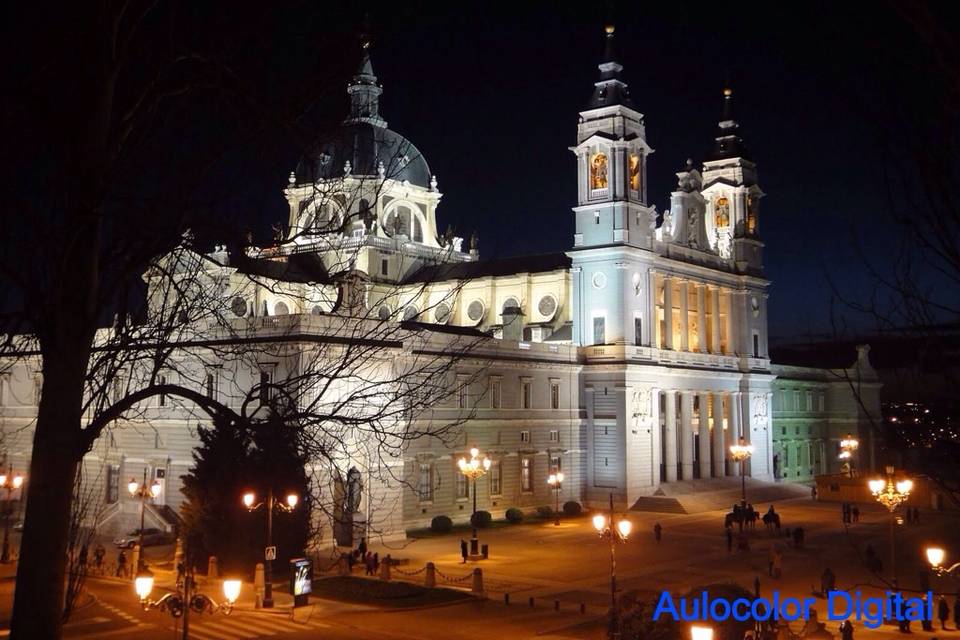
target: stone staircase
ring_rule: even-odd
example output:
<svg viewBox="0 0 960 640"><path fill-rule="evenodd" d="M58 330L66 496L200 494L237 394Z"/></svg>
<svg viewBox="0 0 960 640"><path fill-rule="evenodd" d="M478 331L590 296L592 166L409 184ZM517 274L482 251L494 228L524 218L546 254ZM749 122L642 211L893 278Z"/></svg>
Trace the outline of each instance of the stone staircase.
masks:
<svg viewBox="0 0 960 640"><path fill-rule="evenodd" d="M713 479L684 481L662 484L654 495L641 497L632 505L631 510L664 513L691 514L712 511L729 511L735 503L739 503L741 498L741 484L739 478L719 478ZM768 482L747 478L746 483L747 500L759 511L766 511L759 507L777 501L810 497L810 487L798 484Z"/></svg>
<svg viewBox="0 0 960 640"><path fill-rule="evenodd" d="M669 497L659 496L645 496L638 499L630 508L629 510L662 513L687 514L688 512L678 499Z"/></svg>

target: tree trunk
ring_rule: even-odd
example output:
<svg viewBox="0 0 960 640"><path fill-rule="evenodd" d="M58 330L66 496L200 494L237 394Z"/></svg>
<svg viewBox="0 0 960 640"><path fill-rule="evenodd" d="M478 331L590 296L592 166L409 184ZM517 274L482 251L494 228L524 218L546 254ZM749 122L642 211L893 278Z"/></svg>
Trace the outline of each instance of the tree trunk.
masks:
<svg viewBox="0 0 960 640"><path fill-rule="evenodd" d="M43 394L40 403L33 445L33 453L27 478L27 496L26 521L29 525L29 534L22 537L13 610L11 636L15 640L55 640L61 637L62 613L65 584L65 559L70 521L70 509L76 470L82 455L77 444L80 427L79 403L75 398L78 389L83 389L82 377L50 358L45 357Z"/></svg>

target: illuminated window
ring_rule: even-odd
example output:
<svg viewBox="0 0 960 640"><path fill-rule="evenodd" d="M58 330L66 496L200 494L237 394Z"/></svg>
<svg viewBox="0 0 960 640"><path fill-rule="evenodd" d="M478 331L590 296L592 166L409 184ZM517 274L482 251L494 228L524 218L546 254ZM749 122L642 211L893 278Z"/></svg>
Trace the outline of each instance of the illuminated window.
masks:
<svg viewBox="0 0 960 640"><path fill-rule="evenodd" d="M757 233L757 219L758 211L757 211L759 202L758 198L754 196L748 196L747 201L747 233L753 235Z"/></svg>
<svg viewBox="0 0 960 640"><path fill-rule="evenodd" d="M120 469L119 465L112 465L107 466L106 501L109 504L113 504L119 501L119 489Z"/></svg>
<svg viewBox="0 0 960 640"><path fill-rule="evenodd" d="M606 189L608 185L607 173L608 175L607 164L607 156L602 153L597 153L591 158L590 165L590 184L592 189Z"/></svg>
<svg viewBox="0 0 960 640"><path fill-rule="evenodd" d="M729 227L729 200L725 197L719 197L715 203L715 223L716 227L720 228Z"/></svg>
<svg viewBox="0 0 960 640"><path fill-rule="evenodd" d="M631 154L629 157L629 164L628 168L629 172L629 181L630 189L634 191L639 191L640 187L640 157L636 154Z"/></svg>
<svg viewBox="0 0 960 640"><path fill-rule="evenodd" d="M502 468L499 460L492 460L489 472L489 492L491 496L497 496L501 494L502 478Z"/></svg>
<svg viewBox="0 0 960 640"><path fill-rule="evenodd" d="M456 468L454 472L456 475L456 495L457 499L467 499L469 496L469 486L467 478L464 474L460 473Z"/></svg>
<svg viewBox="0 0 960 640"><path fill-rule="evenodd" d="M532 459L529 457L523 457L521 460L521 492L532 492L532 474L533 476Z"/></svg>

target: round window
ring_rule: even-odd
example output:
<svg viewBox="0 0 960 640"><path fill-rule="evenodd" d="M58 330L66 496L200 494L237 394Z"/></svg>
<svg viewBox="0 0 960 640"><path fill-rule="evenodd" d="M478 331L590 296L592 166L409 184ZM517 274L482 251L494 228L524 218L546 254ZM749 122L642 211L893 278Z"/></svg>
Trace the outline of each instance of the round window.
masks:
<svg viewBox="0 0 960 640"><path fill-rule="evenodd" d="M381 305L378 310L378 316L381 321L385 321L389 319L391 314L390 308L386 305Z"/></svg>
<svg viewBox="0 0 960 640"><path fill-rule="evenodd" d="M231 304L231 310L234 315L238 317L245 317L247 310L247 303L242 297L238 296L232 299Z"/></svg>
<svg viewBox="0 0 960 640"><path fill-rule="evenodd" d="M518 308L521 306L515 297L509 297L503 302L501 314L503 314L507 309L514 308Z"/></svg>
<svg viewBox="0 0 960 640"><path fill-rule="evenodd" d="M592 278L592 283L595 288L600 289L604 289L607 283L607 279L606 275L602 272L596 272Z"/></svg>
<svg viewBox="0 0 960 640"><path fill-rule="evenodd" d="M538 306L538 310L541 315L546 318L552 318L556 311L557 307L557 300L551 295L546 295L540 299Z"/></svg>
<svg viewBox="0 0 960 640"><path fill-rule="evenodd" d="M276 303L274 307L274 315L278 316L285 315L289 314L289 310L287 305L282 301Z"/></svg>
<svg viewBox="0 0 960 640"><path fill-rule="evenodd" d="M416 307L410 306L405 307L403 314L403 321L411 321L416 319L419 313Z"/></svg>
<svg viewBox="0 0 960 640"><path fill-rule="evenodd" d="M485 310L483 302L479 300L474 300L469 305L467 311L467 315L470 320L474 322L478 322L482 319Z"/></svg>
<svg viewBox="0 0 960 640"><path fill-rule="evenodd" d="M315 305L312 309L312 314L315 315L321 315L323 314L323 310L321 306L319 305Z"/></svg>
<svg viewBox="0 0 960 640"><path fill-rule="evenodd" d="M449 319L450 314L451 310L449 305L447 303L441 302L436 307L434 310L434 317L436 322L441 324L445 324Z"/></svg>

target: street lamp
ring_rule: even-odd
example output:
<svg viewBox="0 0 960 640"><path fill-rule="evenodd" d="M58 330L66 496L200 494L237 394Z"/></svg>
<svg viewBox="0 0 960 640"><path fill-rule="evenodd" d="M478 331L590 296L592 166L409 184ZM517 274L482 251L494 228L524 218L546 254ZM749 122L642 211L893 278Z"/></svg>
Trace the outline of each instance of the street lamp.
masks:
<svg viewBox="0 0 960 640"><path fill-rule="evenodd" d="M147 471L144 467L143 476L143 483L138 483L133 477L128 483L128 490L132 498L138 498L140 501L140 517L139 540L138 569L145 567L144 556L144 549L145 501L148 499L155 499L160 495L162 487L159 480L155 480L148 488L147 483Z"/></svg>
<svg viewBox="0 0 960 640"><path fill-rule="evenodd" d="M948 568L942 566L946 557L945 549L938 547L927 547L926 552L927 560L931 565L934 572L940 577L951 574L960 568L960 562L955 563Z"/></svg>
<svg viewBox="0 0 960 640"><path fill-rule="evenodd" d="M4 526L4 533L2 545L2 553L0 553L0 563L6 564L10 562L9 546L9 540L10 518L12 514L11 501L11 491L20 489L24 480L23 476L18 474L14 475L11 467L7 473L0 473L0 488L6 489L6 499L3 512Z"/></svg>
<svg viewBox="0 0 960 640"><path fill-rule="evenodd" d="M564 479L564 474L558 471L558 472L550 474L547 480L548 484L555 490L556 498L555 502L556 506L555 511L555 526L559 526L560 522L559 513L559 499L562 488L562 483Z"/></svg>
<svg viewBox="0 0 960 640"><path fill-rule="evenodd" d="M738 444L732 445L728 448L734 461L739 463L740 467L742 497L741 502L741 506L745 508L747 504L745 488L745 478L744 463L754 454L754 446L750 444L746 444L743 438L741 437Z"/></svg>
<svg viewBox="0 0 960 640"><path fill-rule="evenodd" d="M901 504L907 500L913 487L911 479L895 480L893 466L886 466L887 479L872 479L868 481L868 486L877 501L890 511L890 555L891 569L894 580L896 580L895 533L895 511Z"/></svg>
<svg viewBox="0 0 960 640"><path fill-rule="evenodd" d="M479 448L474 447L470 449L470 460L462 456L457 462L460 473L463 474L468 481L472 480L473 487L473 509L471 517L472 533L470 552L474 556L479 555L479 544L478 540L477 529L474 523L474 517L477 511L477 493L476 489L477 479L485 475L492 465L492 461L484 455L481 459Z"/></svg>
<svg viewBox="0 0 960 640"><path fill-rule="evenodd" d="M845 438L839 442L841 451L838 457L847 467L849 477L853 477L854 459L854 454L859 446L859 441L849 434Z"/></svg>
<svg viewBox="0 0 960 640"><path fill-rule="evenodd" d="M151 600L150 595L154 586L154 576L149 570L142 570L137 575L133 584L141 605L145 611L155 607L177 619L192 611L198 613L213 613L218 611L226 615L230 614L240 594L242 583L237 579L224 579L222 585L224 597L224 602L218 604L205 594L189 592L193 581L191 576L178 583L176 591L167 593L157 600ZM188 637L187 624L184 628L184 637Z"/></svg>
<svg viewBox="0 0 960 640"><path fill-rule="evenodd" d="M613 494L610 495L609 517L603 514L596 514L592 520L593 525L601 538L608 538L610 547L611 603L611 616L608 637L612 640L618 640L621 636L619 609L617 600L615 547L617 543L625 543L632 530L632 523L623 517L614 525Z"/></svg>
<svg viewBox="0 0 960 640"><path fill-rule="evenodd" d="M272 608L274 603L272 597L272 561L276 551L272 549L273 509L279 509L288 513L295 509L299 501L299 496L295 493L288 493L283 503L275 501L272 486L268 490L266 501L258 503L256 494L252 492L246 492L242 497L243 504L251 512L265 505L266 513L266 541L264 575L264 598L262 604L263 608Z"/></svg>
<svg viewBox="0 0 960 640"><path fill-rule="evenodd" d="M699 626L693 625L690 630L691 640L713 640L714 634L714 630L710 627Z"/></svg>

